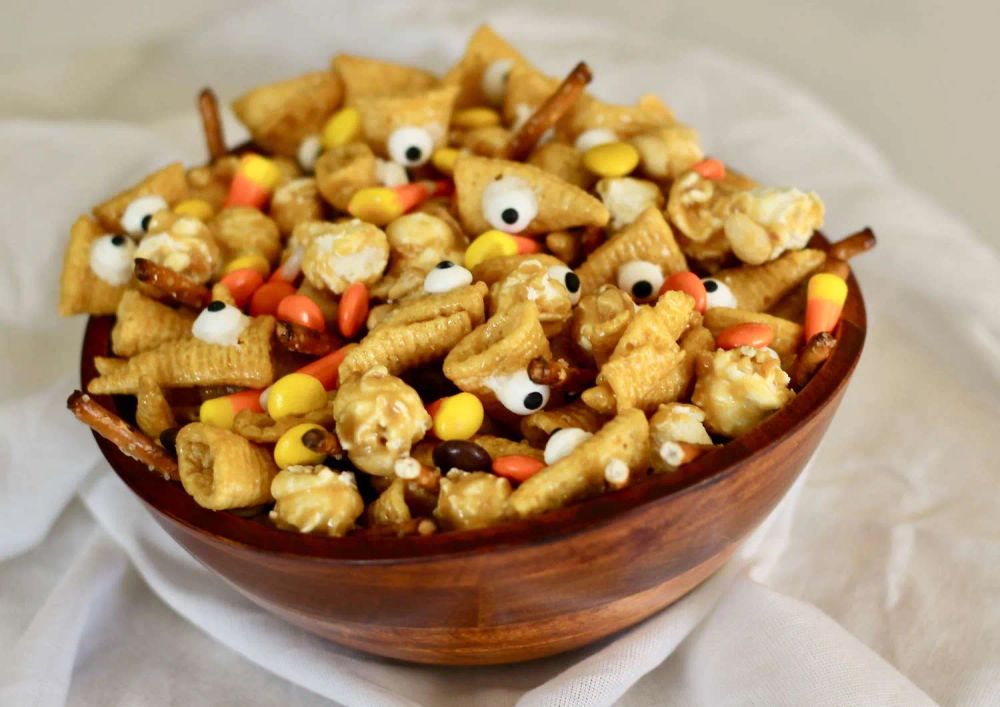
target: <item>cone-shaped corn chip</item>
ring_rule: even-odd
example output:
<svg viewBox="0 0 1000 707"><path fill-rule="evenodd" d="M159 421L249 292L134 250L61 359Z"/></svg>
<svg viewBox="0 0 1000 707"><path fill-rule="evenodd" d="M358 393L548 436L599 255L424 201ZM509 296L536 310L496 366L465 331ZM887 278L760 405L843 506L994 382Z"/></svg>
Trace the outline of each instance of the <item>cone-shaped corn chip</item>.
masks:
<svg viewBox="0 0 1000 707"><path fill-rule="evenodd" d="M281 470L270 485L276 504L268 516L278 527L304 533L340 537L347 534L354 526L355 521L364 512L364 502L357 488L354 474L350 472L336 472L323 465L310 466L297 465Z"/></svg>
<svg viewBox="0 0 1000 707"><path fill-rule="evenodd" d="M375 366L385 366L394 375L441 359L473 330L469 313L462 311L425 321L380 327L366 336L361 343L348 353L339 369L341 380L346 380L359 375Z"/></svg>
<svg viewBox="0 0 1000 707"><path fill-rule="evenodd" d="M614 283L617 279L618 269L626 263L638 260L650 262L660 267L664 277L676 272L687 270L687 263L676 242L669 226L658 209L650 207L634 221L592 252L576 271L581 281L581 290L585 295L595 291L601 285Z"/></svg>
<svg viewBox="0 0 1000 707"><path fill-rule="evenodd" d="M774 260L758 266L747 265L717 272L712 276L727 285L733 293L739 309L758 312L766 310L794 288L824 263L825 255L822 251L813 249L804 249L797 251L790 251Z"/></svg>
<svg viewBox="0 0 1000 707"><path fill-rule="evenodd" d="M321 131L324 124L340 104L344 90L340 77L332 71L316 71L291 79L260 86L234 101L232 107L237 117L247 128L255 144L272 153L295 157L302 140Z"/></svg>
<svg viewBox="0 0 1000 707"><path fill-rule="evenodd" d="M537 167L559 178L568 183L583 189L588 189L593 185L596 178L583 164L582 153L570 145L554 142L548 142L534 150L528 159L528 163Z"/></svg>
<svg viewBox="0 0 1000 707"><path fill-rule="evenodd" d="M576 400L563 407L538 411L522 419L520 426L521 432L531 445L540 449L544 447L547 440L557 429L578 428L590 432L596 432L606 421L605 417L588 406L580 400Z"/></svg>
<svg viewBox="0 0 1000 707"><path fill-rule="evenodd" d="M543 459L543 450L535 448L526 443L512 440L502 437L484 434L476 434L470 440L485 449L493 459L504 456L526 456L537 459Z"/></svg>
<svg viewBox="0 0 1000 707"><path fill-rule="evenodd" d="M153 439L158 439L161 433L165 430L176 427L177 423L172 410L161 389L150 376L140 376L137 393L136 424L144 433Z"/></svg>
<svg viewBox="0 0 1000 707"><path fill-rule="evenodd" d="M467 472L455 469L450 471L441 480L441 490L434 516L444 530L464 530L487 527L499 522L504 518L507 502L511 494L510 482L505 478L483 472Z"/></svg>
<svg viewBox="0 0 1000 707"><path fill-rule="evenodd" d="M176 443L181 481L185 489L199 505L212 510L219 510L249 507L272 502L271 483L278 470L269 450L254 444L231 431L201 423L191 423L182 428L177 436Z"/></svg>
<svg viewBox="0 0 1000 707"><path fill-rule="evenodd" d="M573 340L581 350L590 355L599 367L607 361L625 330L635 315L636 309L634 302L629 294L612 285L603 285L596 292L583 296L575 309L571 329L571 333Z"/></svg>
<svg viewBox="0 0 1000 707"><path fill-rule="evenodd" d="M559 133L572 140L586 130L598 128L609 130L621 138L626 138L658 128L673 125L675 119L670 109L656 96L649 94L641 96L634 106L609 104L585 94L577 102L560 122Z"/></svg>
<svg viewBox="0 0 1000 707"><path fill-rule="evenodd" d="M456 86L442 86L419 92L413 92L401 95L378 95L358 98L355 102L361 117L362 133L366 141L378 155L390 158L402 163L406 159L390 153L387 144L395 131L405 127L414 127L427 131L434 147L443 144L449 124L457 90ZM422 155L425 161L430 155Z"/></svg>
<svg viewBox="0 0 1000 707"><path fill-rule="evenodd" d="M538 213L521 230L525 233L542 233L579 226L604 226L608 221L608 211L601 202L582 190L532 165L462 154L456 159L454 175L458 212L464 228L468 233L481 233L495 227L487 219L484 206L498 214L507 210L534 204ZM484 194L490 185L500 179L511 188L502 190L492 203L484 204Z"/></svg>
<svg viewBox="0 0 1000 707"><path fill-rule="evenodd" d="M271 341L276 321L271 316L255 317L241 336L238 344L234 346L210 344L193 337L165 343L154 349L146 351L114 366L89 383L88 390L94 394L134 394L138 388L138 378L148 374L160 386L165 388L222 385L261 388L271 384L274 378ZM95 362L108 360L98 357Z"/></svg>
<svg viewBox="0 0 1000 707"><path fill-rule="evenodd" d="M218 212L208 224L216 240L222 248L227 260L246 255L261 255L272 263L276 262L281 252L282 242L277 224L257 208L242 206L225 208Z"/></svg>
<svg viewBox="0 0 1000 707"><path fill-rule="evenodd" d="M80 216L71 229L69 242L65 251L62 271L60 279L60 291L58 311L61 316L70 316L83 313L97 315L114 314L128 284L118 286L112 285L99 278L90 268L91 249L95 241L105 235L96 221L87 216Z"/></svg>
<svg viewBox="0 0 1000 707"><path fill-rule="evenodd" d="M369 324L369 329L397 326L427 321L461 312L468 314L471 327L477 327L485 321L485 308L484 299L488 290L484 283L477 282L444 293L436 294L428 294L401 302L391 307L388 312L379 318L377 326Z"/></svg>
<svg viewBox="0 0 1000 707"><path fill-rule="evenodd" d="M514 515L524 518L561 507L573 501L601 492L606 488L605 469L616 460L626 466L630 473L639 473L647 468L649 448L649 429L645 415L641 411L632 409L623 412L606 424L590 438L576 447L572 453L528 479L511 495L508 505Z"/></svg>
<svg viewBox="0 0 1000 707"><path fill-rule="evenodd" d="M526 370L531 360L539 356L550 357L549 344L538 318L538 308L531 302L525 302L499 313L464 337L446 357L443 368L444 374L462 390L489 398L493 397L493 390L488 384L490 379Z"/></svg>
<svg viewBox="0 0 1000 707"><path fill-rule="evenodd" d="M503 60L509 61L511 66L527 62L522 55L487 25L481 25L469 39L463 57L442 77L442 83L458 85L459 91L455 107L465 107L498 104L497 98L502 99L502 92L495 96L493 91L484 91L483 74L492 63Z"/></svg>
<svg viewBox="0 0 1000 707"><path fill-rule="evenodd" d="M640 157L640 170L645 176L657 180L672 180L704 158L697 132L692 128L678 122L673 125L636 135L628 140L638 150Z"/></svg>
<svg viewBox="0 0 1000 707"><path fill-rule="evenodd" d="M375 154L365 143L349 143L345 145L335 147L323 153L316 162L315 169L317 187L325 200L339 210L346 211L351 198L360 189L378 185Z"/></svg>
<svg viewBox="0 0 1000 707"><path fill-rule="evenodd" d="M672 369L664 378L662 390L662 396L665 400L670 401L686 398L691 389L694 379L696 362L699 354L703 352L712 352L715 348L715 339L713 333L708 329L700 324L696 324L689 327L687 331L680 337L678 343L684 355L683 361Z"/></svg>
<svg viewBox="0 0 1000 707"><path fill-rule="evenodd" d="M197 314L187 309L175 309L147 297L135 290L127 290L122 296L116 312L116 322L111 332L112 350L116 356L130 357L142 352L155 348L163 343L184 338L191 335L191 326Z"/></svg>
<svg viewBox="0 0 1000 707"><path fill-rule="evenodd" d="M716 336L725 329L733 325L750 322L767 324L775 336L768 346L779 354L784 369L789 370L802 343L803 337L803 328L798 323L764 313L723 307L715 307L707 310L704 316L704 325Z"/></svg>
<svg viewBox="0 0 1000 707"><path fill-rule="evenodd" d="M754 188L757 183L738 172L727 168L724 177L719 180L708 179L692 170L683 173L674 180L667 201L667 213L671 221L681 234L692 241L704 242L723 233L725 220L733 210L733 198L739 193Z"/></svg>
<svg viewBox="0 0 1000 707"><path fill-rule="evenodd" d="M389 62L342 54L334 58L332 64L334 70L342 79L344 87L344 101L346 105L354 105L359 98L367 96L389 95L411 93L426 90L437 83L437 79L430 73L420 69Z"/></svg>
<svg viewBox="0 0 1000 707"><path fill-rule="evenodd" d="M104 229L112 233L124 232L121 219L129 204L140 197L154 195L162 197L170 207L187 196L187 181L183 166L178 162L169 165L149 175L139 183L94 207L93 213Z"/></svg>
<svg viewBox="0 0 1000 707"><path fill-rule="evenodd" d="M744 263L756 265L772 260L788 250L796 250L805 247L815 231L822 226L824 217L824 205L815 193L805 193L793 188L780 189L760 187L737 194L733 199L732 211L725 221L724 230L735 254Z"/></svg>
<svg viewBox="0 0 1000 707"><path fill-rule="evenodd" d="M596 184L596 191L610 212L610 229L617 231L632 223L650 207L662 209L664 201L664 196L658 185L650 181L628 177L603 178Z"/></svg>
<svg viewBox="0 0 1000 707"><path fill-rule="evenodd" d="M477 265L472 269L474 280L492 286L501 281L525 263L531 261L537 261L547 268L564 265L564 263L554 256L542 253L492 257Z"/></svg>

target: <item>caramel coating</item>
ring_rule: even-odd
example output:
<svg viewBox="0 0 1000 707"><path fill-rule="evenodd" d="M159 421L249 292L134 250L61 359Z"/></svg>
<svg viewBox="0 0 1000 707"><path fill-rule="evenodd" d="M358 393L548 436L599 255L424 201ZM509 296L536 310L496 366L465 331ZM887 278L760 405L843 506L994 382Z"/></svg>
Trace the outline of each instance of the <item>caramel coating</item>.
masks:
<svg viewBox="0 0 1000 707"><path fill-rule="evenodd" d="M327 289L336 294L342 294L352 283L361 282L367 285L373 284L380 278L388 263L389 247L385 233L374 225L355 219L351 221L334 224L328 222L320 229L313 225L320 222L310 222L296 227L292 238L299 238L300 230L308 225L312 230L303 258L302 269L305 277L314 287Z"/></svg>
<svg viewBox="0 0 1000 707"><path fill-rule="evenodd" d="M583 296L574 311L571 327L571 333L573 340L581 350L590 355L599 367L607 361L625 330L634 317L637 308L629 294L613 285L603 285L596 292Z"/></svg>
<svg viewBox="0 0 1000 707"><path fill-rule="evenodd" d="M500 521L505 514L507 501L511 494L511 486L507 479L483 472L467 472L455 469L450 471L441 480L441 489L437 507L433 514L443 529L454 530L462 530L486 527Z"/></svg>
<svg viewBox="0 0 1000 707"><path fill-rule="evenodd" d="M199 220L187 216L170 220L167 230L150 234L143 238L136 250L135 257L148 259L158 264L185 275L197 283L206 283L220 270L222 263L222 255L220 247L209 228Z"/></svg>
<svg viewBox="0 0 1000 707"><path fill-rule="evenodd" d="M280 528L295 530L301 533L319 534L334 537L344 536L354 525L354 521L364 512L364 503L358 491L353 473L347 472L336 472L323 465L311 466L294 465L283 470L276 475L271 484L271 493L275 500L275 505L268 517Z"/></svg>
<svg viewBox="0 0 1000 707"><path fill-rule="evenodd" d="M711 445L712 441L704 426L705 414L701 409L694 405L672 402L659 407L649 420L651 451L650 457L652 468L658 472L671 471L677 468L673 463L673 448L671 443L685 443L699 445Z"/></svg>
<svg viewBox="0 0 1000 707"><path fill-rule="evenodd" d="M793 188L758 188L739 193L731 200L732 213L725 219L724 230L736 256L746 263L756 265L775 259L787 250L796 250L804 248L815 231L822 226L825 212L823 203L815 193L805 193Z"/></svg>
<svg viewBox="0 0 1000 707"><path fill-rule="evenodd" d="M278 227L272 219L265 215L257 208L242 206L226 208L218 212L210 222L209 226L216 240L230 259L243 255L260 255L272 262L276 261L281 251L282 244Z"/></svg>
<svg viewBox="0 0 1000 707"><path fill-rule="evenodd" d="M283 236L289 236L300 223L311 221L321 220L323 216L323 204L315 178L309 177L292 180L279 187L275 192L271 200L269 214Z"/></svg>
<svg viewBox="0 0 1000 707"><path fill-rule="evenodd" d="M528 301L534 302L539 311L539 320L546 335L551 337L562 331L569 323L572 313L572 301L570 293L564 284L548 274L549 266L540 260L523 260L512 272L491 287L490 314L508 310L519 302Z"/></svg>

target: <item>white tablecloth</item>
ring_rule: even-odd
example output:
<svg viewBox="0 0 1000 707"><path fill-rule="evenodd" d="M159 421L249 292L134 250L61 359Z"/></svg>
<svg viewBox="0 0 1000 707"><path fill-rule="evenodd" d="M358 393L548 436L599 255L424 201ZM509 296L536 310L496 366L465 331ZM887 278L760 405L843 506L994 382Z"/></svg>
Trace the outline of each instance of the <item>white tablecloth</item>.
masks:
<svg viewBox="0 0 1000 707"><path fill-rule="evenodd" d="M628 101L646 89L660 93L682 118L700 128L707 149L767 182L816 189L828 205L827 233L837 236L870 224L879 234L879 249L855 263L870 309L869 345L840 411L807 473L738 558L690 596L614 641L528 665L478 669L426 668L375 659L314 639L257 609L175 546L103 463L90 436L64 409L65 396L76 384L82 320L61 321L53 315L62 248L75 215L169 159L201 160L203 150L191 101L198 87L210 83L227 99L245 87L323 65L339 49L445 68L483 15L427 1L400 6L369 1L347 13L322 1L287 6L271 3L226 11L186 8L151 10L147 30L116 35L113 15L95 5L88 33L39 37L29 62L21 44L16 75L0 77L0 103L21 108L20 117L0 122L0 317L5 365L0 371L0 691L0 704L309 704L332 700L348 705L576 705L855 704L1000 704L1000 525L996 508L999 467L993 443L1000 428L1000 286L997 254L926 196L911 192L872 146L802 91L741 61L655 35L621 37L609 26L533 8L489 11L491 22L543 68L561 74L582 57L595 69L597 94ZM232 141L242 137L230 120Z"/></svg>

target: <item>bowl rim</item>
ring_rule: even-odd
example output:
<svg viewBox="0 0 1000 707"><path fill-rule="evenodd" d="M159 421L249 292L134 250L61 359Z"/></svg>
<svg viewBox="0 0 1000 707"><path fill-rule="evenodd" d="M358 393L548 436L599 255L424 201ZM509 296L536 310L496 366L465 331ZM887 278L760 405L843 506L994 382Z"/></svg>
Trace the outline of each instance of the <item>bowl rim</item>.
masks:
<svg viewBox="0 0 1000 707"><path fill-rule="evenodd" d="M531 518L508 521L487 528L417 536L372 538L361 535L334 538L293 533L228 512L212 511L198 506L179 484L165 480L121 452L111 442L93 433L99 447L114 472L150 509L198 535L246 551L318 561L368 564L430 561L445 556L490 552L542 545L597 528L653 503L662 503L704 490L739 472L752 457L760 455L806 424L837 396L846 385L862 353L867 329L867 316L862 292L852 270L848 278L849 290L837 332L837 344L830 358L790 403L748 433L713 450L671 474L654 475L636 485L593 497ZM96 375L94 356L109 355L113 316L90 316L83 339L80 371L82 388ZM92 396L102 404L120 413L113 396ZM825 249L829 242L817 231L809 245Z"/></svg>

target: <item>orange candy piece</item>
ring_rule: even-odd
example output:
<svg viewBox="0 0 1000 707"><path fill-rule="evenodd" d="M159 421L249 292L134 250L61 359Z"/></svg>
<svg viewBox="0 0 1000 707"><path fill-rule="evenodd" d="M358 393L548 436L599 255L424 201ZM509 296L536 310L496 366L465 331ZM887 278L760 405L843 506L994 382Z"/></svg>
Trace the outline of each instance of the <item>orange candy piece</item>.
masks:
<svg viewBox="0 0 1000 707"><path fill-rule="evenodd" d="M416 206L433 197L449 195L453 190L453 183L449 180L415 182L394 187L371 187L358 190L351 198L347 210L351 215L378 226L382 226L415 208Z"/></svg>
<svg viewBox="0 0 1000 707"><path fill-rule="evenodd" d="M713 158L707 158L692 166L691 169L707 180L718 181L724 179L726 175L726 168L724 163L720 160Z"/></svg>
<svg viewBox="0 0 1000 707"><path fill-rule="evenodd" d="M515 242L517 246L517 254L529 254L541 252L541 246L539 242L532 238L521 236L512 235L511 237Z"/></svg>
<svg viewBox="0 0 1000 707"><path fill-rule="evenodd" d="M768 346L773 340L775 334L769 325L755 322L746 322L731 326L720 332L716 339L716 345L720 348L728 350L746 346L761 348Z"/></svg>
<svg viewBox="0 0 1000 707"><path fill-rule="evenodd" d="M317 304L307 296L299 294L293 294L285 297L279 302L276 312L278 320L300 325L313 330L322 332L326 330L326 323L322 312Z"/></svg>
<svg viewBox="0 0 1000 707"><path fill-rule="evenodd" d="M228 273L221 278L219 282L227 288L232 296L237 307L243 309L251 299L253 295L264 283L264 279L258 271L252 268L242 268Z"/></svg>
<svg viewBox="0 0 1000 707"><path fill-rule="evenodd" d="M282 281L272 281L264 284L255 291L250 301L250 315L257 316L266 314L275 315L280 303L285 297L296 294L296 289L292 284Z"/></svg>
<svg viewBox="0 0 1000 707"><path fill-rule="evenodd" d="M335 389L339 384L339 366L355 344L348 344L333 352L313 361L299 369L298 372L311 376L320 382L327 391Z"/></svg>
<svg viewBox="0 0 1000 707"><path fill-rule="evenodd" d="M519 482L525 481L540 471L546 466L544 461L526 455L509 455L498 457L493 460L492 468L494 473L500 476Z"/></svg>
<svg viewBox="0 0 1000 707"><path fill-rule="evenodd" d="M830 273L818 273L810 278L807 288L807 301L804 326L806 342L820 332L832 332L840 318L848 290L846 282L842 278Z"/></svg>
<svg viewBox="0 0 1000 707"><path fill-rule="evenodd" d="M689 271L683 271L672 274L668 277L659 291L659 296L668 291L680 291L686 293L694 299L696 311L703 314L707 306L707 292L703 282L697 275Z"/></svg>
<svg viewBox="0 0 1000 707"><path fill-rule="evenodd" d="M349 339L355 337L361 329L367 319L369 311L369 294L367 286L363 283L357 282L350 285L344 292L338 305L337 316L338 328L343 336Z"/></svg>

